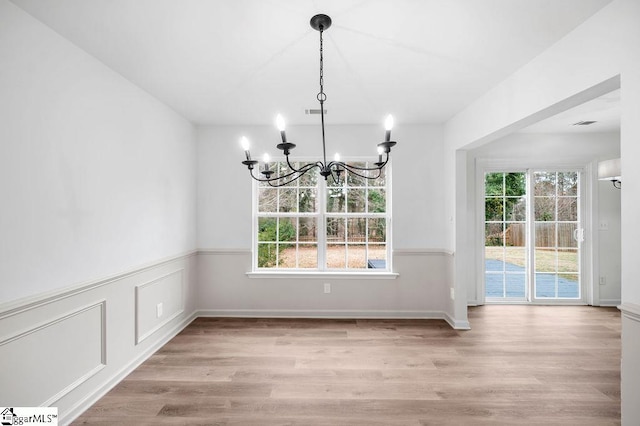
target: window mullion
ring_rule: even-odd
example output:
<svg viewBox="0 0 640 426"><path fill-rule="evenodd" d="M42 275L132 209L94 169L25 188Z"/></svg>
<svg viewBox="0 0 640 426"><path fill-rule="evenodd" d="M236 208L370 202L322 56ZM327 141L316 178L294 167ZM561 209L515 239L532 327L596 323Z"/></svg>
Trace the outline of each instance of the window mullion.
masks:
<svg viewBox="0 0 640 426"><path fill-rule="evenodd" d="M317 245L318 263L318 269L322 271L326 270L326 249L327 251L326 242L326 210L327 206L326 201L326 195L327 189L325 180L320 179L317 186L318 190L317 198L318 196L318 211L316 224L318 231Z"/></svg>

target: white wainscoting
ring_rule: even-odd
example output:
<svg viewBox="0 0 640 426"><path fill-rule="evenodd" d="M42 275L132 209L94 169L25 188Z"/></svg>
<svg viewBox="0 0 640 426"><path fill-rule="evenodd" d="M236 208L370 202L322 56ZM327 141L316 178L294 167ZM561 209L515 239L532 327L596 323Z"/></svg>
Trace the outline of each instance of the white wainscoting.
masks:
<svg viewBox="0 0 640 426"><path fill-rule="evenodd" d="M620 307L622 314L622 325L621 338L622 342L621 385L622 411L622 425L626 426L637 425L640 418L640 379L640 305L629 303L623 303Z"/></svg>
<svg viewBox="0 0 640 426"><path fill-rule="evenodd" d="M0 306L0 384L0 401L5 406L58 406L61 424L69 423L89 407L130 372L194 319L196 253L189 253L149 265L102 280L75 286L42 296ZM163 303L163 313L159 318L156 311L158 303Z"/></svg>
<svg viewBox="0 0 640 426"><path fill-rule="evenodd" d="M2 378L3 386L0 386L0 401L21 401L24 406L50 406L104 368L106 364L106 300L98 302L47 320L39 324L24 325L28 328L0 341L0 357L6 365L11 360L17 361L9 371L4 371L11 376Z"/></svg>
<svg viewBox="0 0 640 426"><path fill-rule="evenodd" d="M453 254L443 249L416 249L394 250L394 270L399 276L385 279L372 279L365 276L347 277L323 275L308 277L293 274L291 278L258 276L248 277L246 273L251 271L251 250L227 250L203 249L198 252L198 315L205 316L280 317L350 318L433 318L447 320L454 328L458 324L449 314L449 292ZM324 293L324 283L332 284L330 294Z"/></svg>
<svg viewBox="0 0 640 426"><path fill-rule="evenodd" d="M184 269L181 269L135 287L136 303L136 344L138 344L152 335L184 312Z"/></svg>

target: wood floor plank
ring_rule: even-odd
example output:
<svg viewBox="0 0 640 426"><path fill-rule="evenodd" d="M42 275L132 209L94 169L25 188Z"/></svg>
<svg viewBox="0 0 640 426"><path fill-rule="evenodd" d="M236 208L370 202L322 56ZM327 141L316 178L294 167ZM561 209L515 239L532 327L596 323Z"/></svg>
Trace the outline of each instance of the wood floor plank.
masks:
<svg viewBox="0 0 640 426"><path fill-rule="evenodd" d="M487 425L532 426L569 425L592 426L620 425L620 312L614 308L522 306L487 306L468 309L472 331L459 331L438 320L345 320L237 318L198 318L75 421L74 424L197 425L374 425Z"/></svg>
<svg viewBox="0 0 640 426"><path fill-rule="evenodd" d="M369 399L384 400L388 399L405 400L438 400L442 399L437 390L438 388L426 383L393 383L383 381L379 382L368 382L364 383L350 382L326 384L310 383L298 383L278 384L274 385L271 395L274 398L301 398L350 400L351 399Z"/></svg>
<svg viewBox="0 0 640 426"><path fill-rule="evenodd" d="M208 382L227 381L231 381L233 376L237 374L239 368L235 367L205 366L164 366L160 369L151 364L144 364L139 367L126 378L129 380L145 380L152 381L156 380L165 381L203 381Z"/></svg>

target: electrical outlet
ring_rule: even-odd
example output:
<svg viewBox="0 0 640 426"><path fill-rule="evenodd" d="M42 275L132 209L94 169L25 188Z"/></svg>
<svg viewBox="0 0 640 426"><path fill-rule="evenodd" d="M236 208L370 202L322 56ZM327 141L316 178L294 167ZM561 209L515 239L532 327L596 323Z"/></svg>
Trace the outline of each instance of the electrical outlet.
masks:
<svg viewBox="0 0 640 426"><path fill-rule="evenodd" d="M163 303L161 302L162 303L158 303L156 307L156 312L157 318L160 318L163 314Z"/></svg>
<svg viewBox="0 0 640 426"><path fill-rule="evenodd" d="M324 293L327 294L331 293L331 284L329 283L324 283Z"/></svg>
<svg viewBox="0 0 640 426"><path fill-rule="evenodd" d="M604 276L600 276L599 279L599 285L606 285L606 277Z"/></svg>
<svg viewBox="0 0 640 426"><path fill-rule="evenodd" d="M603 231L607 231L609 228L608 223L609 222L605 220L601 220L599 223L599 230Z"/></svg>
<svg viewBox="0 0 640 426"><path fill-rule="evenodd" d="M450 298L453 300L455 300L455 290L452 286L450 289Z"/></svg>

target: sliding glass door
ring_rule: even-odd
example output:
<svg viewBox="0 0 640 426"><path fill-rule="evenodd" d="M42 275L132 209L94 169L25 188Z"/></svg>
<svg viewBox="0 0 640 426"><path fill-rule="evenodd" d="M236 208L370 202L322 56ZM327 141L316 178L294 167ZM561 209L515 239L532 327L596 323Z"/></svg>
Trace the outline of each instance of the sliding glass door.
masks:
<svg viewBox="0 0 640 426"><path fill-rule="evenodd" d="M580 173L576 171L503 171L484 173L484 277L485 299L489 302L525 302L580 301L582 297L580 274L580 243L583 236L580 224Z"/></svg>
<svg viewBox="0 0 640 426"><path fill-rule="evenodd" d="M542 171L533 173L534 203L533 239L535 249L533 253L534 257L535 290L533 295L534 299L581 299L579 242L583 239L582 230L579 225L579 175L576 171L566 172Z"/></svg>
<svg viewBox="0 0 640 426"><path fill-rule="evenodd" d="M518 172L514 173L498 172L485 174L485 286L487 298L494 298L524 300L527 296L527 272L526 230L527 218L526 177L525 173Z"/></svg>

